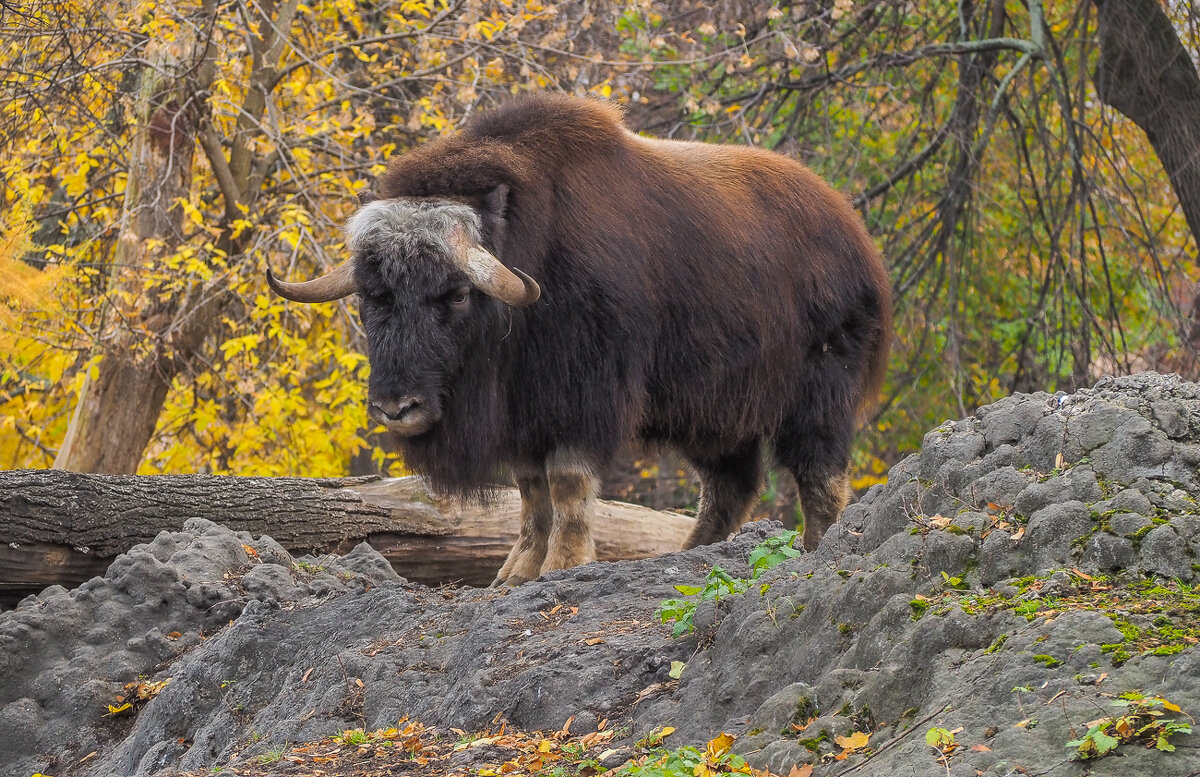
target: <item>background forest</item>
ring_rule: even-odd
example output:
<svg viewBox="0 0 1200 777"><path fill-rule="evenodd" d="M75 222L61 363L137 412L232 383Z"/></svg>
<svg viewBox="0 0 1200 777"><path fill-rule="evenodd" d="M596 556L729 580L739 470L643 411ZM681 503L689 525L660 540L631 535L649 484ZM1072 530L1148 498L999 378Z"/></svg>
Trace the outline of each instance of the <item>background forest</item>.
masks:
<svg viewBox="0 0 1200 777"><path fill-rule="evenodd" d="M888 260L897 304L897 340L883 404L860 441L856 486L870 485L935 424L1014 391L1073 389L1108 374L1160 368L1196 378L1200 327L1195 235L1200 229L1200 84L1194 63L1200 20L1192 0L1028 0L819 0L779 4L758 0L511 0L36 0L0 10L0 466L130 472L337 475L398 468L371 432L364 405L367 365L353 304L290 305L269 293L262 276L267 265L298 279L334 266L344 255L340 226L384 161L518 92L550 89L606 97L626 106L631 127L653 135L769 147L803 160L853 199Z"/></svg>

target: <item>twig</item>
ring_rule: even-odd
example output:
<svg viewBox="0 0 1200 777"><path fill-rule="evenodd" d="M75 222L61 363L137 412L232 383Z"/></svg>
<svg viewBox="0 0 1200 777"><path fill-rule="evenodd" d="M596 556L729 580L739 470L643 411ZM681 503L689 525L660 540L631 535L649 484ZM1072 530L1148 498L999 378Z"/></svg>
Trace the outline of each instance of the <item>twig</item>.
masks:
<svg viewBox="0 0 1200 777"><path fill-rule="evenodd" d="M892 738L870 754L863 761L836 774L832 777L842 777L860 769L881 753L908 736L921 726L952 707L947 704L915 722L904 732Z"/></svg>

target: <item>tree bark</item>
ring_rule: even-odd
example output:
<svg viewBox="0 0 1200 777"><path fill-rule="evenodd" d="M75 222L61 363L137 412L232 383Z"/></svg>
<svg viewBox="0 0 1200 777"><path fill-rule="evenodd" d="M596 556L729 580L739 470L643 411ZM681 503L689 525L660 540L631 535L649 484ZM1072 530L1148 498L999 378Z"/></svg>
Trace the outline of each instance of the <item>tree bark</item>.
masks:
<svg viewBox="0 0 1200 777"><path fill-rule="evenodd" d="M131 145L121 230L109 274L109 289L94 355L101 358L85 379L64 440L54 462L55 469L108 473L134 473L152 436L177 367L166 330L182 303L168 298L146 303L138 310L126 301L156 296L143 289L136 269L147 262L146 240L160 240L168 252L185 241L182 226L183 212L176 202L189 196L195 141L195 108L184 109L196 84L183 77L174 80L170 73L186 70L198 55L199 42L171 43L153 41L147 55L149 62L143 69L135 110L138 126Z"/></svg>
<svg viewBox="0 0 1200 777"><path fill-rule="evenodd" d="M1100 57L1093 79L1101 100L1134 122L1145 132L1169 177L1193 236L1200 244L1200 79L1190 57L1158 0L1092 0L1098 12Z"/></svg>
<svg viewBox="0 0 1200 777"><path fill-rule="evenodd" d="M420 478L371 479L252 478L200 475L160 476L106 476L44 470L0 471L0 599L11 602L53 584L72 586L103 572L114 557L136 544L150 541L161 531L178 531L189 518L203 517L237 531L270 536L292 553L343 553L365 540L382 553L402 577L432 585L455 582L473 585L490 584L516 538L520 523L520 499L515 489L501 489L487 505L440 499L430 493ZM622 503L600 501L594 526L598 558L603 561L651 557L680 548L694 525L694 518Z"/></svg>

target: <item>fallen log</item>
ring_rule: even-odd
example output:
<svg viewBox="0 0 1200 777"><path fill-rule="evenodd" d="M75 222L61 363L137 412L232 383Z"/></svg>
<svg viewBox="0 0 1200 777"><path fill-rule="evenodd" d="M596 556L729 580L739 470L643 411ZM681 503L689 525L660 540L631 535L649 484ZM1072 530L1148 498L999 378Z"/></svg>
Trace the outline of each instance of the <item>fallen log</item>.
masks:
<svg viewBox="0 0 1200 777"><path fill-rule="evenodd" d="M514 488L499 489L488 504L467 503L435 497L420 478L268 478L197 475L123 476L85 474L51 470L0 471L0 599L9 604L54 583L70 587L103 572L116 555L164 530L179 530L188 518L203 517L238 531L269 535L294 554L344 553L364 539L384 555L401 577L431 585L450 583L486 586L494 577L519 532L520 499ZM600 501L594 528L598 558L607 561L650 557L678 549L695 523L690 517L617 502Z"/></svg>

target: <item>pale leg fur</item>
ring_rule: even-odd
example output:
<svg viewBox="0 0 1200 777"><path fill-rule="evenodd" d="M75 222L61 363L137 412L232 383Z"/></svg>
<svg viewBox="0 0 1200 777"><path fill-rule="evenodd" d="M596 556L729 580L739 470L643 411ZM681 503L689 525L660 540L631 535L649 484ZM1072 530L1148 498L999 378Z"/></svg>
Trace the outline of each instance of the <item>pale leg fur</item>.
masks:
<svg viewBox="0 0 1200 777"><path fill-rule="evenodd" d="M591 465L578 457L566 452L552 455L547 461L547 475L550 491L550 500L553 506L553 525L550 532L547 551L540 570L542 574L559 569L565 569L594 561L596 557L594 542L590 529L590 523L595 511L599 482Z"/></svg>
<svg viewBox="0 0 1200 777"><path fill-rule="evenodd" d="M550 497L550 488L545 474L540 471L518 474L517 481L522 501L522 522L518 538L492 585L518 585L539 576L545 558L553 520L553 508Z"/></svg>

